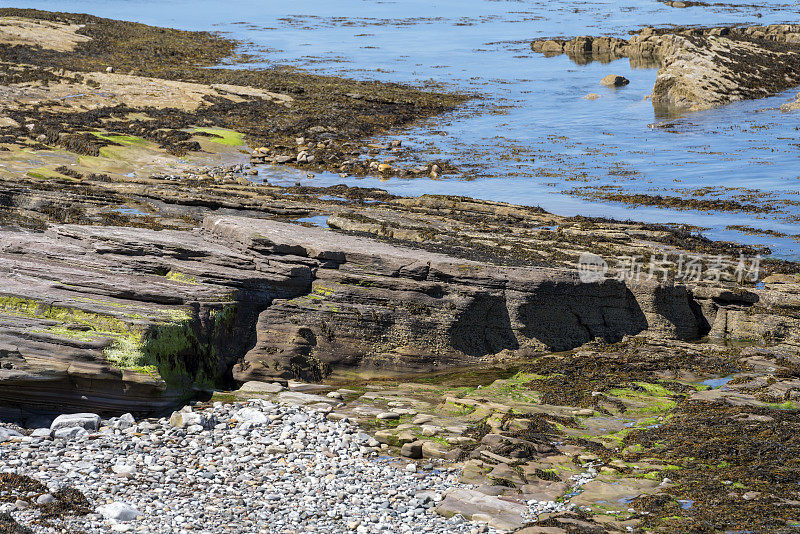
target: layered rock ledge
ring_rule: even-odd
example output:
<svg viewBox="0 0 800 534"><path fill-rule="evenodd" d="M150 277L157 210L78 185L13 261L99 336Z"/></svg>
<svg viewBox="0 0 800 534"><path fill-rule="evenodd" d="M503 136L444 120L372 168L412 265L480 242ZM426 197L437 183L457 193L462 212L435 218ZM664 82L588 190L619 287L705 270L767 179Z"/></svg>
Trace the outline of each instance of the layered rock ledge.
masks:
<svg viewBox="0 0 800 534"><path fill-rule="evenodd" d="M155 411L186 399L197 391L231 386L236 381L301 378L402 376L529 357L534 354L572 349L594 340L612 343L642 333L659 340L694 340L709 332L719 339L753 338L797 345L798 320L791 313L798 296L765 290L738 290L709 286L689 287L652 281L628 282L608 279L583 284L570 269L498 266L356 236L271 220L234 216L208 216L199 231L57 225L43 233L17 230L0 231L0 337L2 353L0 403L17 408Z"/></svg>
<svg viewBox="0 0 800 534"><path fill-rule="evenodd" d="M549 54L565 54L579 63L595 60L606 61L628 57L635 66L658 66L659 70L652 94L653 105L696 111L716 107L740 100L762 98L800 85L800 25L779 25L744 27L697 28L677 30L657 30L646 27L628 40L612 37L598 37L584 36L566 40L547 39L534 41L531 46L534 51Z"/></svg>

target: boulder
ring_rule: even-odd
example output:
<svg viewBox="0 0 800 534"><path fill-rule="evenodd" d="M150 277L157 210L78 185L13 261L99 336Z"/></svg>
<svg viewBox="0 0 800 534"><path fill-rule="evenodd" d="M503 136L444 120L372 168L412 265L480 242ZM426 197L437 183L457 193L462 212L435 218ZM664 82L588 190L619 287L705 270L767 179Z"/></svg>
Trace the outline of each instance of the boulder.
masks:
<svg viewBox="0 0 800 534"><path fill-rule="evenodd" d="M57 439L70 440L79 440L86 439L89 434L87 430L82 427L76 426L72 427L64 427L56 429L52 433L53 438Z"/></svg>
<svg viewBox="0 0 800 534"><path fill-rule="evenodd" d="M20 432L19 432L10 428L6 428L0 427L0 442L7 441L10 439L23 436Z"/></svg>
<svg viewBox="0 0 800 534"><path fill-rule="evenodd" d="M619 87L627 85L631 82L623 76L610 74L601 79L600 83L605 86L610 87Z"/></svg>
<svg viewBox="0 0 800 534"><path fill-rule="evenodd" d="M51 432L49 428L37 428L31 433L31 437L36 438L50 437L51 436Z"/></svg>
<svg viewBox="0 0 800 534"><path fill-rule="evenodd" d="M239 410L235 413L235 418L241 422L247 422L256 425L269 424L271 421L268 416L258 409L246 407Z"/></svg>
<svg viewBox="0 0 800 534"><path fill-rule="evenodd" d="M51 433L63 428L79 427L92 432L96 431L100 428L101 419L99 415L91 413L76 413L74 414L63 414L58 416L52 423L50 427Z"/></svg>
<svg viewBox="0 0 800 534"><path fill-rule="evenodd" d="M423 458L429 458L453 460L457 459L461 452L459 449L454 449L435 441L428 440L423 442L421 452Z"/></svg>
<svg viewBox="0 0 800 534"><path fill-rule="evenodd" d="M401 456L414 459L418 459L423 457L422 452L423 443L420 441L414 441L403 444L400 451Z"/></svg>
<svg viewBox="0 0 800 534"><path fill-rule="evenodd" d="M126 413L119 417L114 424L114 428L121 430L127 429L131 427L135 424L135 419L132 414Z"/></svg>
<svg viewBox="0 0 800 534"><path fill-rule="evenodd" d="M170 418L170 426L177 428L186 428L193 425L205 426L205 422L204 417L200 414L195 412L182 410L174 412L173 413Z"/></svg>

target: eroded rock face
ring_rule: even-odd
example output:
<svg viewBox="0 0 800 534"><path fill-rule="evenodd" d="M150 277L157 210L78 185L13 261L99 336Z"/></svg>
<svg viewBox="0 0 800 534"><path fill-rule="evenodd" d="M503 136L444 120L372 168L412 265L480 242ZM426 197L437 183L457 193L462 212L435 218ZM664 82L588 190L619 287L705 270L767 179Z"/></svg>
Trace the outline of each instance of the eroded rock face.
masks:
<svg viewBox="0 0 800 534"><path fill-rule="evenodd" d="M0 236L0 404L56 412L88 410L100 412L158 410L178 402L198 388L210 388L232 383L230 367L251 341L254 318L274 297L284 298L306 292L312 276L308 267L268 262L259 262L189 232L63 225L44 233L4 230Z"/></svg>
<svg viewBox="0 0 800 534"><path fill-rule="evenodd" d="M797 343L798 321L789 311L796 305L797 295L773 290L740 291L645 282L627 283L612 279L583 284L570 269L497 266L317 228L239 216L209 216L197 231L61 225L44 232L0 230L0 404L65 411L136 411L164 409L200 389L220 388L240 382L293 378L316 380L332 375L394 376L447 369L575 348L594 340L613 342L638 333L661 340L694 340L708 332L724 340L756 337L763 343Z"/></svg>
<svg viewBox="0 0 800 534"><path fill-rule="evenodd" d="M235 217L212 217L205 220L205 230L218 238L266 256L287 255L311 261L314 277L309 294L275 302L260 314L257 327L257 344L234 369L235 379L245 381L294 376L316 380L332 372L356 371L387 376L440 369L479 362L497 354L570 349L597 338L611 342L645 330L670 338L691 339L701 334L701 325L692 310L688 293L683 287L643 283L630 286L613 280L590 284L580 283L575 272L566 270L502 267L456 259L445 255L399 247L359 237L341 235L314 228L298 228L271 221L256 221Z"/></svg>
<svg viewBox="0 0 800 534"><path fill-rule="evenodd" d="M766 97L800 84L800 25L772 25L761 27L692 29L673 31L645 28L628 40L611 37L578 37L566 41L552 40L532 42L532 49L549 55L563 53L580 63L596 60L605 61L626 57L636 66L660 66L652 96L654 105L691 110L708 109L740 100Z"/></svg>

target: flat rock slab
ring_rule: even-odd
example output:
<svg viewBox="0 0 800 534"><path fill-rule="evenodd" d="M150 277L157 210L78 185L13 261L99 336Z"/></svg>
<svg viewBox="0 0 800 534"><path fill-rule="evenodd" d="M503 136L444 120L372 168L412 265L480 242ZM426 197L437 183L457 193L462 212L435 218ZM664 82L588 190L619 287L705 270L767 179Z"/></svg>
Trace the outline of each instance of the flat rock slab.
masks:
<svg viewBox="0 0 800 534"><path fill-rule="evenodd" d="M597 480L589 482L583 486L581 494L572 498L571 503L580 506L586 506L596 504L608 504L618 506L626 506L633 499L644 493L652 493L658 487L659 482L648 479L623 478L612 482Z"/></svg>
<svg viewBox="0 0 800 534"><path fill-rule="evenodd" d="M763 402L758 400L753 396L725 389L711 389L709 390L699 391L692 394L691 400L698 401L725 403L735 406L748 406L759 407L768 406Z"/></svg>
<svg viewBox="0 0 800 534"><path fill-rule="evenodd" d="M288 389L293 392L304 392L309 393L322 392L326 392L332 390L332 386L322 384L318 384L294 381L290 380L287 385Z"/></svg>
<svg viewBox="0 0 800 534"><path fill-rule="evenodd" d="M276 394L285 390L286 388L280 384L275 382L271 382L249 381L242 385L240 389L236 392L257 393Z"/></svg>
<svg viewBox="0 0 800 534"><path fill-rule="evenodd" d="M459 514L470 520L476 514L490 517L489 525L498 529L512 531L520 528L528 522L522 516L529 509L525 505L509 501L474 490L466 489L454 489L446 492L444 499L435 510L440 514L448 517Z"/></svg>
<svg viewBox="0 0 800 534"><path fill-rule="evenodd" d="M333 399L323 396L299 392L284 391L284 392L279 393L277 397L279 401L291 404L303 405L315 403L324 403L335 406L341 403L338 399Z"/></svg>

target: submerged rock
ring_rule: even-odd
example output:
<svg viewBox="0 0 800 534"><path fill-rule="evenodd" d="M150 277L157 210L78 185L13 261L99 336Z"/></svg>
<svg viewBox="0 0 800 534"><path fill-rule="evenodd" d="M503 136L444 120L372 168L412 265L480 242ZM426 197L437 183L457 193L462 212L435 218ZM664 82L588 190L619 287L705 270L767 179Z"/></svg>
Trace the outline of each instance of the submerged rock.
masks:
<svg viewBox="0 0 800 534"><path fill-rule="evenodd" d="M781 105L780 110L784 112L787 112L800 110L800 94L799 92L795 100Z"/></svg>

